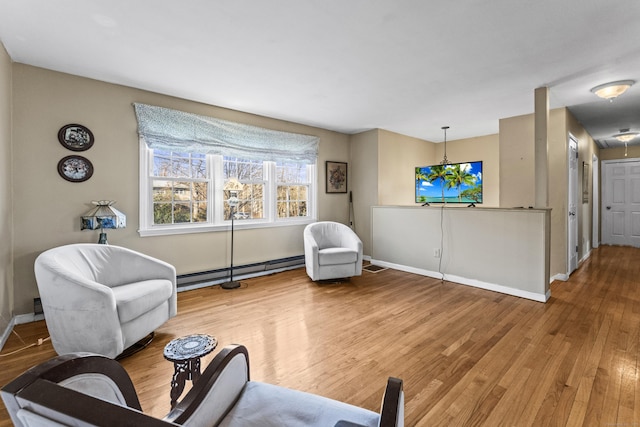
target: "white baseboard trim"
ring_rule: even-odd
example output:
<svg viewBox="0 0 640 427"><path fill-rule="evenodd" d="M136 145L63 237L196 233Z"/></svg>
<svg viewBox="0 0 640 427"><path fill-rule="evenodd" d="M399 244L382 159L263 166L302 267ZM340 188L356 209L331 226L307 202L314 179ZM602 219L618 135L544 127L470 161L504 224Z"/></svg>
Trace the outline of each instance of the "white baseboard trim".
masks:
<svg viewBox="0 0 640 427"><path fill-rule="evenodd" d="M589 258L591 254L591 250L590 250L583 256L584 257L579 260L578 265L580 265Z"/></svg>
<svg viewBox="0 0 640 427"><path fill-rule="evenodd" d="M371 263L380 266L421 275L465 285L510 295L532 300L545 303L551 296L549 289L544 294L540 294L523 290L512 288L498 284L490 283L454 275L446 274L423 269L375 260L371 259Z"/></svg>
<svg viewBox="0 0 640 427"><path fill-rule="evenodd" d="M27 313L28 314L23 314L14 316L15 321L15 325L29 323L36 321L43 320L45 315L41 314Z"/></svg>
<svg viewBox="0 0 640 427"><path fill-rule="evenodd" d="M17 315L12 318L0 337L0 350L2 350L12 332L15 325L23 324L41 320L45 319L43 314L26 313L28 314Z"/></svg>
<svg viewBox="0 0 640 427"><path fill-rule="evenodd" d="M15 325L15 317L9 321L9 322L7 326L0 336L0 350L4 348L4 346L10 335Z"/></svg>
<svg viewBox="0 0 640 427"><path fill-rule="evenodd" d="M556 280L564 281L568 281L569 279L569 275L567 274L560 273L551 277L550 282L551 283Z"/></svg>

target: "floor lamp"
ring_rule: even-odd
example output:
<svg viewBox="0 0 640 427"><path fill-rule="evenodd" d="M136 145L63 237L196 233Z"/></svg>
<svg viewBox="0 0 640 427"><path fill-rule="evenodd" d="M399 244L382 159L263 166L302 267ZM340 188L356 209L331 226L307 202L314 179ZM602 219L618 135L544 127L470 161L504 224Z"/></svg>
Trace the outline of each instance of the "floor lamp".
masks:
<svg viewBox="0 0 640 427"><path fill-rule="evenodd" d="M243 186L237 179L232 178L224 185L224 190L230 192L228 202L230 208L231 222L231 247L230 260L231 258L230 267L230 281L221 284L222 289L235 289L241 287L241 282L233 280L233 274L234 241L234 219L239 201L238 196L238 192L242 190Z"/></svg>

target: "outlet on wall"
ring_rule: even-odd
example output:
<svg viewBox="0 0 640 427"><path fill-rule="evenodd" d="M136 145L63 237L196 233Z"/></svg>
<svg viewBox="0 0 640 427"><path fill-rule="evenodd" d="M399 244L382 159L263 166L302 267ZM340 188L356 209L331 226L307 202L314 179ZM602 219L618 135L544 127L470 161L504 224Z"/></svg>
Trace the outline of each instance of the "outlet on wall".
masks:
<svg viewBox="0 0 640 427"><path fill-rule="evenodd" d="M441 256L441 252L440 248L434 248L434 257L436 258L440 258Z"/></svg>

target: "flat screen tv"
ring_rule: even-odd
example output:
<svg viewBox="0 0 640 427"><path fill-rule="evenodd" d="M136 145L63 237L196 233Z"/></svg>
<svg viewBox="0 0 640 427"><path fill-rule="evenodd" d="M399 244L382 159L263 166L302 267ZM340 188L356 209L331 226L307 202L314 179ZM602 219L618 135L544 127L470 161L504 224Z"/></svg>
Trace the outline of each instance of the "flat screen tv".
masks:
<svg viewBox="0 0 640 427"><path fill-rule="evenodd" d="M439 203L464 203L469 205L482 203L483 199L482 183L483 165L482 161L458 163L415 167L415 202L424 204Z"/></svg>

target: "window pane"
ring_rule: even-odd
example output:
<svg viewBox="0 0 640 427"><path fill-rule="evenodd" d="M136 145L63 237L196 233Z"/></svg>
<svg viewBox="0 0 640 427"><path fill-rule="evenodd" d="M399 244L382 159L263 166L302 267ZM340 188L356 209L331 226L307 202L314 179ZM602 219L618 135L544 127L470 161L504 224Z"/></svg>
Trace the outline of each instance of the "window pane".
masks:
<svg viewBox="0 0 640 427"><path fill-rule="evenodd" d="M250 214L252 219L260 219L264 218L264 205L262 200L254 200L251 204L251 212Z"/></svg>
<svg viewBox="0 0 640 427"><path fill-rule="evenodd" d="M298 207L297 203L290 203L289 206L289 217L297 217L298 215Z"/></svg>
<svg viewBox="0 0 640 427"><path fill-rule="evenodd" d="M164 177L171 176L171 162L170 158L154 156L153 161L153 173L152 171L153 176Z"/></svg>
<svg viewBox="0 0 640 427"><path fill-rule="evenodd" d="M192 196L193 200L203 201L207 201L208 189L208 183L206 182L194 182L193 185L194 192Z"/></svg>
<svg viewBox="0 0 640 427"><path fill-rule="evenodd" d="M174 182L173 192L174 196L173 196L175 201L187 201L191 200L191 182Z"/></svg>
<svg viewBox="0 0 640 427"><path fill-rule="evenodd" d="M153 208L154 220L154 224L172 224L172 205L169 203L154 203Z"/></svg>
<svg viewBox="0 0 640 427"><path fill-rule="evenodd" d="M173 177L190 177L190 163L189 159L176 159L174 158L172 162L172 170L171 172Z"/></svg>
<svg viewBox="0 0 640 427"><path fill-rule="evenodd" d="M193 178L198 178L202 179L207 177L206 164L206 159L197 158L192 161L191 173Z"/></svg>
<svg viewBox="0 0 640 427"><path fill-rule="evenodd" d="M294 185L290 186L280 185L277 189L278 196L277 213L278 218L297 217L302 217L307 216L307 204L308 186L304 185Z"/></svg>
<svg viewBox="0 0 640 427"><path fill-rule="evenodd" d="M251 169L251 173L249 179L254 180L263 180L264 178L264 166L262 162L258 163L254 163Z"/></svg>
<svg viewBox="0 0 640 427"><path fill-rule="evenodd" d="M288 193L287 191L288 187L284 186L278 186L277 189L277 199L278 201L287 200L288 198Z"/></svg>
<svg viewBox="0 0 640 427"><path fill-rule="evenodd" d="M154 202L163 201L172 201L172 184L170 181L166 181L154 180L153 183L153 198Z"/></svg>
<svg viewBox="0 0 640 427"><path fill-rule="evenodd" d="M205 202L198 202L193 204L193 222L206 222L207 220L207 203Z"/></svg>
<svg viewBox="0 0 640 427"><path fill-rule="evenodd" d="M278 163L276 169L277 181L281 183L302 183L307 182L307 166L298 164L284 164Z"/></svg>
<svg viewBox="0 0 640 427"><path fill-rule="evenodd" d="M227 162L225 157L225 161L223 163L223 169L224 179L226 180L233 177L237 178L238 174L237 169L237 165L238 164L234 163Z"/></svg>
<svg viewBox="0 0 640 427"><path fill-rule="evenodd" d="M190 208L189 204L181 203L175 203L174 206L174 212L173 210L174 218L174 223L186 223L191 221Z"/></svg>
<svg viewBox="0 0 640 427"><path fill-rule="evenodd" d="M302 185L304 186L298 186L297 188L298 190L297 199L303 201L308 201L309 199L309 194L308 189L310 188L306 185Z"/></svg>

